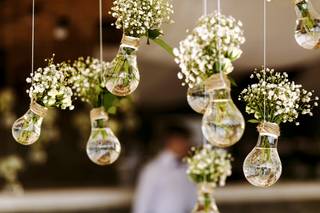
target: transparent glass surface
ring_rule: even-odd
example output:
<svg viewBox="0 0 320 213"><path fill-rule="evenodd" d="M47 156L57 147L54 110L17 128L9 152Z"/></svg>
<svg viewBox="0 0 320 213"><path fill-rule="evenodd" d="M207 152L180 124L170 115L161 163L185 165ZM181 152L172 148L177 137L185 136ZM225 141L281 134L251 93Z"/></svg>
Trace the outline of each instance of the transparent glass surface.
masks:
<svg viewBox="0 0 320 213"><path fill-rule="evenodd" d="M139 84L140 78L139 70L138 69L137 62L136 49L134 48L123 45L121 45L119 51L117 55L113 60L110 65L105 72L104 76L104 80L106 88L113 94L117 96L125 96L129 95L136 90Z"/></svg>
<svg viewBox="0 0 320 213"><path fill-rule="evenodd" d="M222 89L220 90L216 90L213 95L210 95L210 102L203 117L202 122L202 130L203 134L208 141L213 145L222 148L230 147L240 140L244 132L245 126L245 122L243 117L241 113L237 108L233 102L230 97L230 91L226 89Z"/></svg>
<svg viewBox="0 0 320 213"><path fill-rule="evenodd" d="M187 92L187 99L188 103L193 110L199 113L203 114L209 104L209 95L206 91L205 93L205 87L203 83L195 85L193 88L189 88Z"/></svg>
<svg viewBox="0 0 320 213"><path fill-rule="evenodd" d="M41 131L41 126L44 118L36 114L29 109L24 115L15 121L12 127L12 134L15 140L19 143L23 145L30 145L34 143L39 139Z"/></svg>
<svg viewBox="0 0 320 213"><path fill-rule="evenodd" d="M314 9L310 1L306 0L301 0L303 1L297 1L295 9L296 9L297 19L296 23L295 38L298 44L302 47L306 49L316 49L320 48L320 16Z"/></svg>
<svg viewBox="0 0 320 213"><path fill-rule="evenodd" d="M260 135L256 147L249 153L244 162L243 168L244 174L249 183L255 186L260 187L269 187L276 183L280 177L282 172L282 166L280 158L277 149L277 137L273 136L264 135Z"/></svg>
<svg viewBox="0 0 320 213"><path fill-rule="evenodd" d="M118 158L120 154L121 150L121 146L119 141L112 131L107 125L108 117L104 118L97 118L92 121L92 125L91 134L87 144L87 154L91 161L98 165L102 166L111 164L115 162Z"/></svg>
<svg viewBox="0 0 320 213"><path fill-rule="evenodd" d="M198 197L197 202L193 210L192 209L192 213L219 213L218 206L217 208L216 202L213 196L213 193L214 187L210 186L210 184L206 183L207 184L203 183L205 184L200 184L198 187Z"/></svg>

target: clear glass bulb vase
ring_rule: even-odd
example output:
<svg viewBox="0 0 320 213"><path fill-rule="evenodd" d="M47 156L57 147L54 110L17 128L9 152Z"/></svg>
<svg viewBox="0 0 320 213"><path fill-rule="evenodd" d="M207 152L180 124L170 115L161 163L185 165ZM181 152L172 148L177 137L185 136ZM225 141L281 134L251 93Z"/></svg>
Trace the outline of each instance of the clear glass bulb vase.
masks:
<svg viewBox="0 0 320 213"><path fill-rule="evenodd" d="M19 143L23 145L30 145L34 143L39 139L41 132L41 128L43 120L46 115L48 110L47 108L42 106L34 101L31 101L30 107L28 111L21 117L15 121L12 127L12 134L15 140Z"/></svg>
<svg viewBox="0 0 320 213"><path fill-rule="evenodd" d="M229 147L233 145L240 140L244 132L245 126L245 122L243 116L239 110L232 101L230 93L230 82L225 75L222 83L218 73L218 76L215 76L216 79L210 83L210 82L205 86L209 86L208 93L209 91L210 97L209 104L204 114L202 121L202 131L204 136L211 144L220 148L224 148Z"/></svg>
<svg viewBox="0 0 320 213"><path fill-rule="evenodd" d="M276 183L280 177L282 172L282 166L280 158L277 149L278 138L280 134L279 128L277 124L266 122L268 123L263 123L258 126L259 136L257 144L254 148L248 155L245 160L243 166L243 171L245 176L249 183L255 186L260 187L269 187Z"/></svg>
<svg viewBox="0 0 320 213"><path fill-rule="evenodd" d="M197 202L192 212L193 213L219 213L219 211L217 207L216 202L213 196L214 188L215 190L215 185L210 183L201 183L199 184L198 185L198 197Z"/></svg>
<svg viewBox="0 0 320 213"><path fill-rule="evenodd" d="M139 45L139 38L132 37L124 35L117 55L106 69L103 78L105 86L111 93L117 96L125 96L129 95L136 90L139 84L140 78L137 62L137 52Z"/></svg>
<svg viewBox="0 0 320 213"><path fill-rule="evenodd" d="M187 99L188 103L192 109L198 113L203 114L205 111L209 103L209 94L206 92L204 83L200 83L195 85L191 88L189 86L187 93Z"/></svg>
<svg viewBox="0 0 320 213"><path fill-rule="evenodd" d="M310 1L311 0L295 0L295 8L297 16L295 35L295 38L298 44L302 47L306 49L316 49L320 48L320 14L315 11Z"/></svg>
<svg viewBox="0 0 320 213"><path fill-rule="evenodd" d="M108 126L108 116L103 107L99 108L95 108L90 111L91 126L91 132L90 137L87 143L86 151L88 156L92 162L98 165L102 166L111 164L115 162L118 158L120 154L121 150L121 146L119 141L112 131Z"/></svg>

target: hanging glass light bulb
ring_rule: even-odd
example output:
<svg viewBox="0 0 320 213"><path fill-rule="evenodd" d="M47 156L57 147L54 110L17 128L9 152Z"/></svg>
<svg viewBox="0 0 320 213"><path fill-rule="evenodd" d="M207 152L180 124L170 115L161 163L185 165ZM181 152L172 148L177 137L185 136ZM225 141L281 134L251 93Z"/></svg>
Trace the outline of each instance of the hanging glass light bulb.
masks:
<svg viewBox="0 0 320 213"><path fill-rule="evenodd" d="M103 107L99 108L95 108L90 111L91 126L92 124L91 134L87 144L87 154L91 161L97 164L102 166L111 164L115 162L118 158L120 154L121 150L121 146L119 141L107 124L108 120L108 116Z"/></svg>
<svg viewBox="0 0 320 213"><path fill-rule="evenodd" d="M230 82L226 75L215 74L211 77L205 82L207 90L210 95L209 105L206 110L202 120L202 130L203 134L208 141L213 145L222 148L230 147L240 140L243 134L245 126L245 122L243 117L241 113L237 108L233 102L231 98L230 91Z"/></svg>
<svg viewBox="0 0 320 213"><path fill-rule="evenodd" d="M249 153L245 160L243 165L243 169L246 179L253 185L259 187L268 187L276 183L280 177L282 172L282 166L280 158L277 149L278 138L280 135L280 129L278 125L274 123L264 122L258 126L259 136L257 144L253 150Z"/></svg>
<svg viewBox="0 0 320 213"><path fill-rule="evenodd" d="M198 197L197 202L192 212L193 213L219 213L215 200L213 196L214 188L215 188L214 184L210 183L202 183L198 185Z"/></svg>
<svg viewBox="0 0 320 213"><path fill-rule="evenodd" d="M41 127L43 120L43 119L46 115L48 110L47 108L42 106L34 101L31 101L30 107L28 111L21 117L15 121L12 127L12 134L15 140L19 143L23 145L30 145L34 143L39 139L41 131Z"/></svg>
<svg viewBox="0 0 320 213"><path fill-rule="evenodd" d="M317 13L314 9L310 1L308 0L295 0L295 8L297 16L295 35L295 38L298 44L302 47L306 49L316 49L320 48L320 14Z"/></svg>
<svg viewBox="0 0 320 213"><path fill-rule="evenodd" d="M137 52L139 45L139 38L124 35L117 55L110 64L107 68L104 74L104 83L106 88L113 94L117 96L126 96L130 94L135 91L138 86L140 80L140 76L137 64Z"/></svg>
<svg viewBox="0 0 320 213"><path fill-rule="evenodd" d="M187 93L187 99L188 103L193 110L199 113L203 114L205 111L209 103L209 96L205 89L205 87L204 83L198 83L200 84L195 84L191 89L189 86Z"/></svg>

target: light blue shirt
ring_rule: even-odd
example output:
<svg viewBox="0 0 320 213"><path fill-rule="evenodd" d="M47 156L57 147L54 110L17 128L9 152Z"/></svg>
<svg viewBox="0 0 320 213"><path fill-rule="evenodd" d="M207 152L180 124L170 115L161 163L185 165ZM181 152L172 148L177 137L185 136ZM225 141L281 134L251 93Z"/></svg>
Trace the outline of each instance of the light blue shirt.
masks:
<svg viewBox="0 0 320 213"><path fill-rule="evenodd" d="M147 165L141 174L135 196L135 201L133 211L133 213L190 213L196 202L196 187L188 179L186 173L186 166L177 161L174 153L168 151L164 151L153 161Z"/></svg>

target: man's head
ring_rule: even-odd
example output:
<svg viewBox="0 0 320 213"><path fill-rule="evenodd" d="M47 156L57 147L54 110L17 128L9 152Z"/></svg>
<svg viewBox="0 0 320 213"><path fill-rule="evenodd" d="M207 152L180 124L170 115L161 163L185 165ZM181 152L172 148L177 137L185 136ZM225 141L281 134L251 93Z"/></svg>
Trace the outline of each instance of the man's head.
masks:
<svg viewBox="0 0 320 213"><path fill-rule="evenodd" d="M191 141L190 140L191 134L188 128L176 125L175 126L171 125L166 127L165 137L166 149L170 150L176 154L178 158L182 158L187 155L189 149L191 145Z"/></svg>

